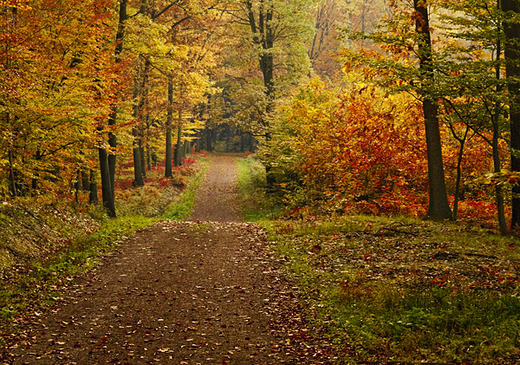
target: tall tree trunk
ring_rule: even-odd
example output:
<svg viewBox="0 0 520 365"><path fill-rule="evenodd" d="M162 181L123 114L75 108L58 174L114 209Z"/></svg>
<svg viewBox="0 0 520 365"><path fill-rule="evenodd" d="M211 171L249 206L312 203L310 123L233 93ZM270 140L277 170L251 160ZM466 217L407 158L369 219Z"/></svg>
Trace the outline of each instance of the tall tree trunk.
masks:
<svg viewBox="0 0 520 365"><path fill-rule="evenodd" d="M245 2L248 10L249 25L253 35L253 42L262 48L262 52L259 57L260 69L262 73L264 82L266 101L267 103L265 113L260 122L266 130L265 135L265 144L268 145L271 139L269 119L274 108L274 60L272 52L274 45L274 33L272 28L273 10L270 4L265 5L263 0L261 0L258 13L258 24L255 17L255 13L253 9L253 4L249 1ZM267 190L273 190L275 182L271 172L272 168L269 161L265 161Z"/></svg>
<svg viewBox="0 0 520 365"><path fill-rule="evenodd" d="M456 132L452 125L449 125L453 136L459 143L459 151L457 159L456 172L455 194L454 198L453 209L453 219L455 222L458 218L458 204L460 196L460 186L462 175L462 165L464 152L465 144L468 138L468 133L470 129L468 125L466 126L466 130L463 137L459 137Z"/></svg>
<svg viewBox="0 0 520 365"><path fill-rule="evenodd" d="M176 167L181 166L182 162L182 127L178 127L177 136L177 141L174 154L174 164Z"/></svg>
<svg viewBox="0 0 520 365"><path fill-rule="evenodd" d="M109 217L116 217L114 197L112 193L110 174L108 163L108 154L105 146L102 145L98 148L99 152L100 169L101 177L101 183L102 189L103 205L108 211Z"/></svg>
<svg viewBox="0 0 520 365"><path fill-rule="evenodd" d="M141 170L143 178L146 178L147 174L146 169L146 160L144 136L144 132L142 128L141 128L139 136L140 136L139 141L139 155L141 159L140 164L141 162Z"/></svg>
<svg viewBox="0 0 520 365"><path fill-rule="evenodd" d="M140 112L139 112L141 123L139 144L140 148L141 165L143 177L146 177L146 156L147 156L146 152L145 147L148 143L149 112L149 74L151 66L151 62L146 58L144 67L142 85L142 100L140 104Z"/></svg>
<svg viewBox="0 0 520 365"><path fill-rule="evenodd" d="M95 180L95 173L92 169L90 172L89 181L89 203L92 204L98 204L98 189L97 184Z"/></svg>
<svg viewBox="0 0 520 365"><path fill-rule="evenodd" d="M500 102L496 102L494 107L493 124L492 149L493 153L494 169L495 172L501 172L501 163L499 151L499 144L500 130L499 125L502 106ZM497 209L497 217L498 219L500 232L504 235L508 232L505 216L505 212L504 199L501 185L496 185L495 189ZM500 61L502 50L501 34L502 30L500 24L497 29L496 57L495 74L497 81L501 79L501 67L502 65ZM497 83L496 90L497 94L502 92L503 89L499 82ZM497 8L500 9L500 0L497 0Z"/></svg>
<svg viewBox="0 0 520 365"><path fill-rule="evenodd" d="M429 218L436 220L452 219L452 215L447 196L445 181L440 132L437 101L435 100L425 92L423 96L423 107L427 148L428 171L429 185L429 205L427 214ZM429 24L427 6L424 0L414 0L414 8L417 13L416 20L416 31L420 37L418 44L418 53L420 61L420 70L423 80L431 86L434 82L434 75L432 61L432 47Z"/></svg>
<svg viewBox="0 0 520 365"><path fill-rule="evenodd" d="M510 123L511 141L510 145L511 151L511 171L520 172L520 84L517 80L508 82L508 88L511 99L510 102ZM506 76L510 80L520 77L520 24L517 22L509 22L505 21L504 28L506 39L505 49L506 67ZM516 229L520 228L520 185L514 185L512 189L512 212L511 229ZM506 12L511 11L517 14L520 14L520 2L517 0L501 0L501 9Z"/></svg>
<svg viewBox="0 0 520 365"><path fill-rule="evenodd" d="M133 151L134 173L134 180L136 186L144 186L143 171L143 167L142 163L140 142L139 133L139 128L134 126L132 133L134 137L133 146Z"/></svg>
<svg viewBox="0 0 520 365"><path fill-rule="evenodd" d="M117 139L113 129L117 120L117 105L115 102L111 107L111 112L108 121L108 125L112 127L108 134L108 142L110 147L113 151L108 156L109 172L111 183L112 194L114 195L115 189L116 154L115 150L117 147ZM121 60L121 55L123 48L123 43L125 32L125 28L124 23L127 18L127 0L120 0L118 29L116 36L115 59L118 64Z"/></svg>
<svg viewBox="0 0 520 365"><path fill-rule="evenodd" d="M12 149L10 148L9 153L8 151L9 167L9 187L11 191L11 195L16 198L18 196L18 192L14 168L14 161Z"/></svg>
<svg viewBox="0 0 520 365"><path fill-rule="evenodd" d="M134 93L133 91L134 105L133 116L136 120L136 124L132 127L132 134L134 138L133 143L133 152L134 174L134 184L137 186L144 186L143 174L142 170L140 148L140 116L141 100L139 99L140 91L140 77L139 73L135 78L134 85Z"/></svg>
<svg viewBox="0 0 520 365"><path fill-rule="evenodd" d="M202 148L202 131L200 130L198 130L196 134L196 138L197 138L195 142L196 143L195 148L195 152L200 153Z"/></svg>
<svg viewBox="0 0 520 365"><path fill-rule="evenodd" d="M173 78L169 76L168 81L168 104L166 126L166 136L165 169L165 177L172 177L172 157L173 153L172 148L172 134L173 112Z"/></svg>
<svg viewBox="0 0 520 365"><path fill-rule="evenodd" d="M205 130L206 136L206 147L208 152L212 152L214 148L213 147L213 135L214 131L210 128L206 128Z"/></svg>

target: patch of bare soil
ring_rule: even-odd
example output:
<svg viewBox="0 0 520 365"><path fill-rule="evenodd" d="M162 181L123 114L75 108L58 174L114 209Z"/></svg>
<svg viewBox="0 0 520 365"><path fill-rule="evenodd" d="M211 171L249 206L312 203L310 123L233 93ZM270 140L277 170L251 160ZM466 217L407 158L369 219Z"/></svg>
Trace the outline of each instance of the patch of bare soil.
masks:
<svg viewBox="0 0 520 365"><path fill-rule="evenodd" d="M293 288L269 253L267 240L261 228L254 224L231 222L199 222L162 222L140 232L122 242L117 251L107 257L97 269L77 279L65 289L63 299L47 314L35 315L18 337L9 339L3 359L4 364L237 364L332 364L331 357L324 348L315 346L299 308L298 298ZM222 212L227 219L238 218L237 209L226 204L236 200L221 197L234 187L235 176L225 177L223 165L231 166L229 157L217 157L206 181L208 197L199 199L193 217L207 217L217 221L220 217L216 212ZM223 179L215 179L210 175L219 171ZM229 186L216 183L228 179ZM199 209L201 201L204 207L203 215ZM212 203L219 206L209 208Z"/></svg>

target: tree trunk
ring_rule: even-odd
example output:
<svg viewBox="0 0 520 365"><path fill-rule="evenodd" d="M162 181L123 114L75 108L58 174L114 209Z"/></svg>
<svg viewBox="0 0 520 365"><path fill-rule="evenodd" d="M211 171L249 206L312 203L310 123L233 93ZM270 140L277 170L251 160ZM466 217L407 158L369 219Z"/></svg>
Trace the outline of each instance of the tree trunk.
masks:
<svg viewBox="0 0 520 365"><path fill-rule="evenodd" d="M468 138L467 138L470 127L466 125L466 130L462 138L457 136L453 126L450 125L451 130L454 137L460 144L459 151L457 159L456 174L456 179L453 209L453 219L455 222L458 218L458 204L460 196L460 184L462 176L462 164L465 144Z"/></svg>
<svg viewBox="0 0 520 365"><path fill-rule="evenodd" d="M508 86L510 97L510 122L511 142L510 146L511 150L511 170L520 172L520 84L517 80L513 82L509 81ZM516 22L509 22L505 21L504 28L506 39L505 47L506 69L506 75L509 80L520 77L520 24ZM520 186L517 184L512 187L512 212L511 229L516 229L520 228ZM520 13L520 2L517 0L501 0L501 9L506 12L511 11L517 14Z"/></svg>
<svg viewBox="0 0 520 365"><path fill-rule="evenodd" d="M98 204L98 189L97 184L95 180L95 173L92 169L90 172L89 183L89 203L92 204Z"/></svg>
<svg viewBox="0 0 520 365"><path fill-rule="evenodd" d="M165 168L165 177L172 177L172 157L173 153L172 148L172 133L173 111L173 81L172 77L168 77L168 104L166 126L166 137Z"/></svg>
<svg viewBox="0 0 520 365"><path fill-rule="evenodd" d="M115 102L111 108L111 113L107 124L112 127L108 134L108 141L109 145L113 151L108 156L109 171L111 183L112 194L114 195L115 189L116 154L115 150L117 147L117 139L115 134L112 130L116 123L117 117L117 105ZM118 31L117 29L116 39L115 56L117 62L121 62L120 56L123 49L123 43L125 32L125 28L124 23L127 18L127 0L120 0Z"/></svg>
<svg viewBox="0 0 520 365"><path fill-rule="evenodd" d="M138 145L139 143L139 156L141 160L140 163L141 167L141 171L143 178L146 178L147 173L146 170L146 158L144 144L142 137L143 139L143 135L141 132Z"/></svg>
<svg viewBox="0 0 520 365"><path fill-rule="evenodd" d="M89 191L90 189L90 185L89 172L85 170L83 170L81 171L82 189L85 191Z"/></svg>
<svg viewBox="0 0 520 365"><path fill-rule="evenodd" d="M144 186L143 173L143 168L141 154L141 148L139 145L140 141L139 136L139 132L137 127L133 127L133 132L134 139L133 146L133 151L134 173L134 180L136 186Z"/></svg>
<svg viewBox="0 0 520 365"><path fill-rule="evenodd" d="M429 205L427 214L429 218L436 220L452 219L452 214L448 201L445 180L442 153L442 148L438 115L438 106L436 101L431 96L427 95L428 91L424 90L423 101L423 107L427 148L428 171L429 185ZM434 77L432 61L432 48L427 7L423 0L414 0L414 8L418 14L416 17L416 31L420 37L418 44L418 53L420 61L420 70L422 78L425 83L432 85L434 82Z"/></svg>
<svg viewBox="0 0 520 365"><path fill-rule="evenodd" d="M98 150L99 150L100 171L101 177L102 193L103 201L103 205L108 211L109 217L116 217L115 205L114 198L112 194L112 186L110 177L110 173L108 163L108 154L106 149L101 145Z"/></svg>
<svg viewBox="0 0 520 365"><path fill-rule="evenodd" d="M143 174L142 170L140 148L140 139L139 126L140 122L138 121L136 125L132 129L132 134L134 138L133 143L133 152L134 174L134 184L137 186L144 186ZM134 102L139 96L139 84L138 77L137 75L134 84ZM139 104L134 106L134 111L133 115L137 120L139 117L139 111L140 105Z"/></svg>
<svg viewBox="0 0 520 365"><path fill-rule="evenodd" d="M205 131L205 140L206 148L208 152L212 152L213 150L212 137L213 139L213 133L212 129L208 128L206 128Z"/></svg>
<svg viewBox="0 0 520 365"><path fill-rule="evenodd" d="M273 10L270 4L264 7L264 1L261 0L258 13L258 24L255 18L255 14L252 3L249 1L245 2L248 10L249 23L253 36L253 42L262 48L262 52L259 57L260 69L262 73L264 82L266 101L267 103L265 113L260 122L266 130L265 140L266 146L270 140L269 134L270 130L269 119L274 107L274 60L272 52L274 45L274 35L272 27ZM267 161L265 166L267 179L266 181L268 190L274 189L274 183L271 172L271 167Z"/></svg>
<svg viewBox="0 0 520 365"><path fill-rule="evenodd" d="M176 167L181 166L182 162L182 127L179 127L177 133L177 141L174 154L174 164Z"/></svg>

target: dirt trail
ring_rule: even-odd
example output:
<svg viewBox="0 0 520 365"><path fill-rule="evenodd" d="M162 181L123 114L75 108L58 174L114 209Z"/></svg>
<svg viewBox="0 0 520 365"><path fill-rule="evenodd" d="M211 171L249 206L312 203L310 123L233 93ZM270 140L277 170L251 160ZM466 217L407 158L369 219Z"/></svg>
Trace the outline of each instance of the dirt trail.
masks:
<svg viewBox="0 0 520 365"><path fill-rule="evenodd" d="M233 155L214 155L212 158L212 163L208 172L203 182L197 192L197 196L194 209L191 219L195 221L241 222L237 198L237 170L235 161L237 157Z"/></svg>
<svg viewBox="0 0 520 365"><path fill-rule="evenodd" d="M230 222L239 219L234 193L236 178L233 157L219 156L213 159L213 166L201 188L192 222L162 222L140 232L122 242L116 252L106 258L97 269L75 280L65 291L63 300L50 312L34 318L34 322L25 329L25 339L11 344L5 364L236 364L322 364L331 363L326 353L314 347L306 326L299 311L298 300L290 283L286 280L268 252L266 239L261 228L253 224ZM212 222L201 222L209 218Z"/></svg>

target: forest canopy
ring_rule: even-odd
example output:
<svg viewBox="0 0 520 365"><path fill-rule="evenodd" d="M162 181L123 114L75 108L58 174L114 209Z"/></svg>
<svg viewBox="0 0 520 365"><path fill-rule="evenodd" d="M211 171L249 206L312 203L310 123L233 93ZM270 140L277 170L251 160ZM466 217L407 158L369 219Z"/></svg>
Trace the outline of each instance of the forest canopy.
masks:
<svg viewBox="0 0 520 365"><path fill-rule="evenodd" d="M162 164L165 178L170 180L188 152L218 148L237 151L254 150L266 169L267 192L283 201L285 217L307 218L317 214L338 215L360 212L468 221L507 232L520 225L520 160L517 151L520 147L518 3L512 0L492 1L314 0L118 0L75 1L47 0L5 0L0 3L1 28L0 53L0 193L4 201L25 197L40 199L62 198L96 204L99 185L101 202L114 217L118 172L123 163L133 166L133 186L143 186L153 164Z"/></svg>

